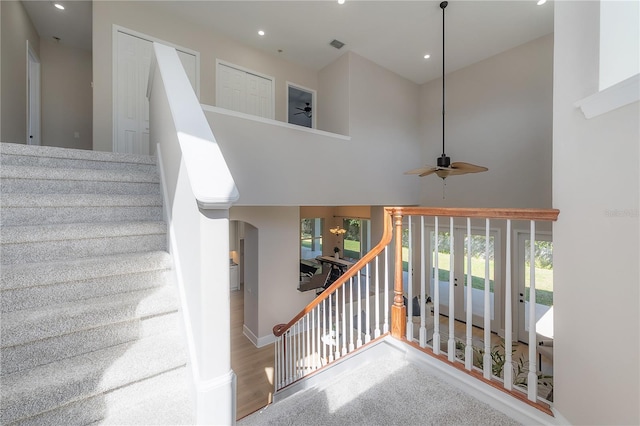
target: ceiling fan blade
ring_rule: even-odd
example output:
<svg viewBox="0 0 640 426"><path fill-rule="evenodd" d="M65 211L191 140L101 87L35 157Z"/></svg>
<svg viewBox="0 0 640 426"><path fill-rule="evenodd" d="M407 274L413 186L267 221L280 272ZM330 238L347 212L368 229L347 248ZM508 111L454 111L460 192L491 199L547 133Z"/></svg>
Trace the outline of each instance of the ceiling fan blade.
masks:
<svg viewBox="0 0 640 426"><path fill-rule="evenodd" d="M449 166L455 171L450 174L457 174L476 173L481 172L488 171L488 168L482 166L478 166L470 163L462 162L454 162Z"/></svg>
<svg viewBox="0 0 640 426"><path fill-rule="evenodd" d="M424 176L433 173L438 168L430 166L426 166L428 167L424 167L407 171L403 174L417 174L421 176Z"/></svg>

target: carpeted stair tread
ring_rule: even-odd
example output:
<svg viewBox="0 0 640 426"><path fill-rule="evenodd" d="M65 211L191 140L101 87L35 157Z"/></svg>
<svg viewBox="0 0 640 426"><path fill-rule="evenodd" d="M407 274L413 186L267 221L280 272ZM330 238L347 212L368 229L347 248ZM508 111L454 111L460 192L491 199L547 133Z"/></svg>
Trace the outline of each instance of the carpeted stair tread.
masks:
<svg viewBox="0 0 640 426"><path fill-rule="evenodd" d="M116 323L112 323L45 339L35 341L2 349L2 357L0 361L0 376L10 374L67 358L72 357L162 333L176 331L179 323L178 311L142 318L135 318Z"/></svg>
<svg viewBox="0 0 640 426"><path fill-rule="evenodd" d="M39 225L79 223L103 223L145 221L159 221L163 219L162 206L93 206L77 207L20 207L16 208L8 207L3 207L3 213L0 217L0 226Z"/></svg>
<svg viewBox="0 0 640 426"><path fill-rule="evenodd" d="M156 158L152 156L129 154L75 149L41 146L35 146L22 144L6 143L0 143L0 154L4 155L29 156L85 160L97 162L112 162L142 164L156 164Z"/></svg>
<svg viewBox="0 0 640 426"><path fill-rule="evenodd" d="M149 252L124 254L91 258L86 258L63 261L8 265L4 266L0 279L0 289L4 290L37 286L44 286L59 283L94 279L98 278L167 269L171 268L172 264L170 255L164 251Z"/></svg>
<svg viewBox="0 0 640 426"><path fill-rule="evenodd" d="M3 377L3 397L1 403L0 423L5 424L41 413L69 403L128 385L183 366L186 362L186 355L184 351L182 337L176 333L164 333L159 335L81 355L9 375Z"/></svg>
<svg viewBox="0 0 640 426"><path fill-rule="evenodd" d="M0 171L0 177L6 179L44 181L54 181L58 180L71 181L88 181L111 182L144 183L155 183L159 182L159 178L157 174L131 171L114 170L78 169L70 168L62 169L56 168L4 165Z"/></svg>
<svg viewBox="0 0 640 426"><path fill-rule="evenodd" d="M158 425L174 425L187 424L192 425L196 423L188 396L189 392L185 385L186 367L180 367L156 376L136 382L108 392L73 402L52 410L29 418L19 422L20 426L81 425Z"/></svg>
<svg viewBox="0 0 640 426"><path fill-rule="evenodd" d="M50 285L4 290L0 290L0 312L6 312L37 308L43 306L87 299L158 287L164 285L172 279L172 272L168 270L159 270L137 273L133 273L109 276L86 280L61 283Z"/></svg>
<svg viewBox="0 0 640 426"><path fill-rule="evenodd" d="M120 194L122 195L104 194L83 194L80 196L77 194L33 194L8 193L0 195L0 198L3 209L12 208L74 207L113 207L117 206L122 207L139 207L162 206L162 198L160 194L145 195L145 194L138 195Z"/></svg>
<svg viewBox="0 0 640 426"><path fill-rule="evenodd" d="M135 236L159 234L166 234L166 223L157 221L155 222L133 222L89 224L80 223L3 227L2 235L0 235L0 241L3 245L36 242L92 239L101 238L111 238L121 236Z"/></svg>
<svg viewBox="0 0 640 426"><path fill-rule="evenodd" d="M134 318L141 318L170 312L178 310L175 289L171 286L165 286L154 289L149 289L96 298L88 299L38 308L10 312L2 314L2 322L0 326L0 332L2 336L1 347L7 347L47 338L80 330L123 321Z"/></svg>

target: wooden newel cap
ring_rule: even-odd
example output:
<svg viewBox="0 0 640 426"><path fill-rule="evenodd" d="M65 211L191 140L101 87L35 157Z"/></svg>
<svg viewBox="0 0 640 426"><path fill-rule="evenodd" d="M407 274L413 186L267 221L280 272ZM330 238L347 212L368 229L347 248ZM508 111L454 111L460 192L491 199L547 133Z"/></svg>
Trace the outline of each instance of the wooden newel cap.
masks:
<svg viewBox="0 0 640 426"><path fill-rule="evenodd" d="M273 334L277 337L279 337L281 334L281 330L283 330L286 326L286 324L278 324L273 327Z"/></svg>

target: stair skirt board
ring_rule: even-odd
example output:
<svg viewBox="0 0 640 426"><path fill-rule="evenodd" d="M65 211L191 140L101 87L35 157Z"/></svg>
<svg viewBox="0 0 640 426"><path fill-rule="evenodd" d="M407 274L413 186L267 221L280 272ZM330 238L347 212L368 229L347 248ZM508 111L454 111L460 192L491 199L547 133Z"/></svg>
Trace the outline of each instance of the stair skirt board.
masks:
<svg viewBox="0 0 640 426"><path fill-rule="evenodd" d="M63 424L194 424L195 418L186 365L187 357L170 255L167 251L167 227L163 220L162 197L155 157L0 143L0 202L2 209L0 220L0 307L2 312L0 374L2 397L0 401L0 424L40 425Z"/></svg>

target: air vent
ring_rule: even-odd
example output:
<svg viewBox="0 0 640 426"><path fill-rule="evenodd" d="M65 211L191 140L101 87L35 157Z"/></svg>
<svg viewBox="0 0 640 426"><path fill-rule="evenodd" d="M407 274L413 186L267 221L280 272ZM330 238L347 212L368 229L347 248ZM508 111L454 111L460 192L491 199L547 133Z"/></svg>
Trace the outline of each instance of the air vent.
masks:
<svg viewBox="0 0 640 426"><path fill-rule="evenodd" d="M330 45L337 49L340 49L346 44L342 42L335 39L334 40L330 42Z"/></svg>

